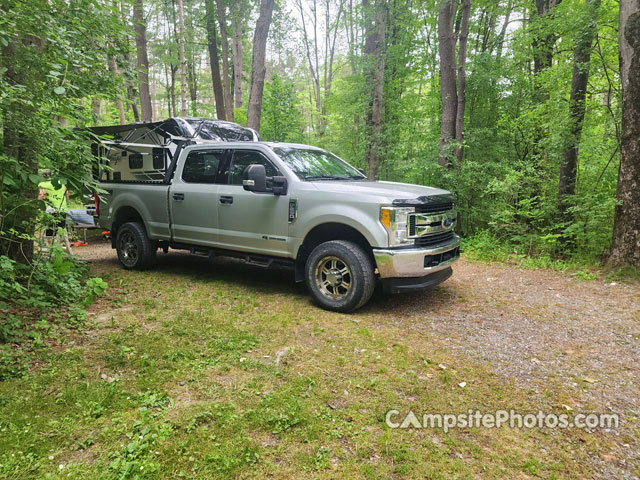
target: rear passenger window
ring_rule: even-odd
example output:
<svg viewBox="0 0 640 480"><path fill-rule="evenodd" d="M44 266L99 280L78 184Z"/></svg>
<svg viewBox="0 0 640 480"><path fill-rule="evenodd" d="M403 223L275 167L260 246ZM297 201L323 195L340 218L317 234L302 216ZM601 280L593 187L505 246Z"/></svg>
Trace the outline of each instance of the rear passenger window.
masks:
<svg viewBox="0 0 640 480"><path fill-rule="evenodd" d="M218 183L218 174L219 168L224 156L225 151L191 151L186 159L182 174L182 180L188 183L196 183L213 184Z"/></svg>
<svg viewBox="0 0 640 480"><path fill-rule="evenodd" d="M266 177L279 175L278 171L268 159L258 152L247 150L239 150L234 152L230 168L228 174L228 184L233 185L242 185L244 171L249 165L258 164L265 165Z"/></svg>

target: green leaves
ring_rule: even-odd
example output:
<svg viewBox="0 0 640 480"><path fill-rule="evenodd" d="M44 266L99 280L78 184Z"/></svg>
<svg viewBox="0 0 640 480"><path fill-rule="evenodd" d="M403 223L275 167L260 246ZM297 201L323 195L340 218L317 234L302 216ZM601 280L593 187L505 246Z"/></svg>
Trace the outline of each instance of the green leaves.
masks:
<svg viewBox="0 0 640 480"><path fill-rule="evenodd" d="M65 87L59 86L54 89L54 93L58 95L63 95L66 91Z"/></svg>
<svg viewBox="0 0 640 480"><path fill-rule="evenodd" d="M100 295L104 293L108 285L102 278L98 277L94 277L87 280L86 284L88 291L90 295L95 296Z"/></svg>

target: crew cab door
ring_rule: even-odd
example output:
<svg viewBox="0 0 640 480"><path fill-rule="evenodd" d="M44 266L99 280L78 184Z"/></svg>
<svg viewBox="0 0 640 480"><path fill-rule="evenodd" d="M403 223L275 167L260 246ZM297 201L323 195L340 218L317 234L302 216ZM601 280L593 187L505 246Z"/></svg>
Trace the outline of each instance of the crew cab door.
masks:
<svg viewBox="0 0 640 480"><path fill-rule="evenodd" d="M267 176L279 175L279 171L271 160L258 150L246 149L235 149L227 160L224 176L226 183L219 186L218 199L219 243L222 248L280 256L288 256L288 213L289 195L277 196L271 193L257 193L245 191L242 185L244 171L250 164L264 164Z"/></svg>
<svg viewBox="0 0 640 480"><path fill-rule="evenodd" d="M185 160L178 169L169 191L169 199L172 237L173 241L199 245L216 246L218 239L218 197L219 181L221 177L221 169L225 164L227 150L221 149L199 149L189 151Z"/></svg>

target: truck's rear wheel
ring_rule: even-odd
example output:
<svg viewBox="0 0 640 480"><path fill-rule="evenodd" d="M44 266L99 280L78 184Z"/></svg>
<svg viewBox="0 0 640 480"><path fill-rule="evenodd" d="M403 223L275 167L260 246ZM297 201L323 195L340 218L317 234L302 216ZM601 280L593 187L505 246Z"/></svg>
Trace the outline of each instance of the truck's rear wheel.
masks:
<svg viewBox="0 0 640 480"><path fill-rule="evenodd" d="M352 242L340 240L336 240L323 243L316 247L307 259L305 270L306 283L315 301L324 309L341 312L351 312L363 306L370 298L375 288L375 280L374 269L370 258L362 247Z"/></svg>
<svg viewBox="0 0 640 480"><path fill-rule="evenodd" d="M157 243L149 239L142 224L135 222L129 222L120 226L117 231L116 242L116 248L119 260L125 269L143 270L152 266L155 261L157 247Z"/></svg>

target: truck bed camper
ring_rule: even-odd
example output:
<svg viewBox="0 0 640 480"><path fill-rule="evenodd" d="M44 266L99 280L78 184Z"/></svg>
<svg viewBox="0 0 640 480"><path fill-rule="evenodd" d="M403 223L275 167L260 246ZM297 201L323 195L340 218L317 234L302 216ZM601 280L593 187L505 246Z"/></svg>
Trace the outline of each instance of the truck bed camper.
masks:
<svg viewBox="0 0 640 480"><path fill-rule="evenodd" d="M97 137L92 146L92 153L100 158L101 168L95 172L97 179L108 182L152 182L167 183L173 174L176 160L181 149L189 145L218 142L259 141L261 136L254 130L231 122L201 118L188 118L174 117L162 121L110 126L91 127L90 131Z"/></svg>

